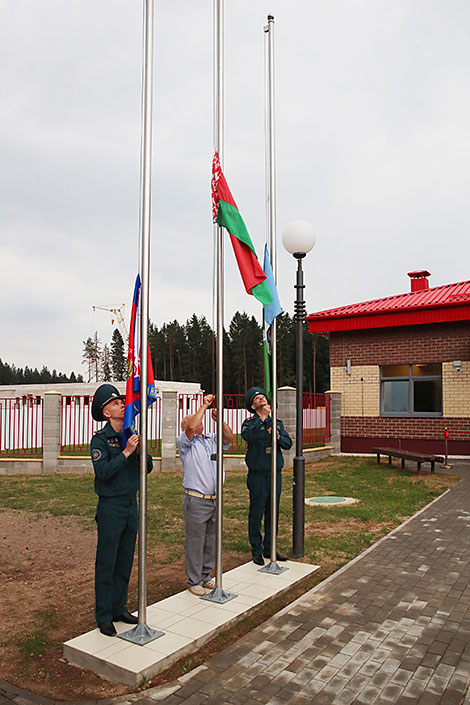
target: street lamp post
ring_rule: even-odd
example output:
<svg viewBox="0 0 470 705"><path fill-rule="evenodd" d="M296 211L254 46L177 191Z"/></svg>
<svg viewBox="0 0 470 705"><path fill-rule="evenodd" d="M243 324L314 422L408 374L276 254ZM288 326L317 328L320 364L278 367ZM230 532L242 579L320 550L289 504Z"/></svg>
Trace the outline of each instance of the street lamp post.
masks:
<svg viewBox="0 0 470 705"><path fill-rule="evenodd" d="M284 248L297 259L296 298L294 306L295 312L294 319L296 323L296 453L293 463L293 558L300 558L304 557L304 527L305 461L303 453L303 330L305 317L304 282L302 266L302 260L315 244L316 239L312 226L305 221L292 221L283 229L282 240Z"/></svg>

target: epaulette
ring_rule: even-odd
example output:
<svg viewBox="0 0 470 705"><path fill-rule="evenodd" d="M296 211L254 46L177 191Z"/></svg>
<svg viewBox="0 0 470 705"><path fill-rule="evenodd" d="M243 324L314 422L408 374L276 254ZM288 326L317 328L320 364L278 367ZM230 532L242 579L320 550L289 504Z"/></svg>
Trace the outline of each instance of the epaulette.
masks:
<svg viewBox="0 0 470 705"><path fill-rule="evenodd" d="M98 435L103 433L105 427L104 427L100 429L98 429L95 433L95 435Z"/></svg>

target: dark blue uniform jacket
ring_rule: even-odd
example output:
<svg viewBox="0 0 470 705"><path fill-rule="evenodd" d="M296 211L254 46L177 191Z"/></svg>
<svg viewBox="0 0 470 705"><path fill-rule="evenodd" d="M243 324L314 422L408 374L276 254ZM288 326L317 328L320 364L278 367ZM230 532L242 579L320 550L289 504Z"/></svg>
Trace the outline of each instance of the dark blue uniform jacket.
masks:
<svg viewBox="0 0 470 705"><path fill-rule="evenodd" d="M94 488L96 493L101 497L130 497L135 495L139 488L140 455L135 452L127 458L123 453L122 443L120 434L114 430L109 422L102 429L95 433L91 440L90 447L95 476ZM147 455L147 472L151 472L153 465L152 457Z"/></svg>
<svg viewBox="0 0 470 705"><path fill-rule="evenodd" d="M247 452L245 458L247 466L249 470L267 473L271 471L271 454L265 450L271 447L271 434L268 430L272 423L270 415L264 422L256 412L253 416L243 422L241 433L242 437L247 443ZM284 461L281 449L290 449L292 445L292 440L288 433L285 429L282 421L278 419L277 424L279 438L277 442L277 470L280 471L284 465Z"/></svg>

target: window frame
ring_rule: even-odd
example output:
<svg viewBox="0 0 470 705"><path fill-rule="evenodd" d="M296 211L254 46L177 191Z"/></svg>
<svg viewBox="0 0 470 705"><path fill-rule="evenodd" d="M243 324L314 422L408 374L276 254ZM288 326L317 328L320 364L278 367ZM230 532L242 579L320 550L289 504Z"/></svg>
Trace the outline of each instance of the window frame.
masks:
<svg viewBox="0 0 470 705"><path fill-rule="evenodd" d="M391 365L379 365L380 375L380 417L425 418L429 417L436 418L443 416L443 406L442 363L394 363L397 364L408 364L409 371L408 376L396 376L392 377L383 375L383 368ZM414 405L414 382L418 380L421 381L439 381L441 385L441 407L440 411L431 411L421 412L413 411ZM383 382L408 381L408 411L384 411L384 405ZM417 364L441 364L441 375L417 375L413 376L412 372L413 366Z"/></svg>

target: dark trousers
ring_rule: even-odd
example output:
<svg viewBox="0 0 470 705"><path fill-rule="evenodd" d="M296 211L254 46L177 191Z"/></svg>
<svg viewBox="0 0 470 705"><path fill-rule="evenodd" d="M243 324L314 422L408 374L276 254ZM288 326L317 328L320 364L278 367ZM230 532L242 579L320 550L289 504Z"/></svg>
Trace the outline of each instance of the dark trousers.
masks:
<svg viewBox="0 0 470 705"><path fill-rule="evenodd" d="M128 585L132 567L138 526L138 512L136 496L129 498L106 498L100 497L95 518L97 522L98 534L95 567L95 618L97 623L109 622L123 613L126 605L128 593Z"/></svg>
<svg viewBox="0 0 470 705"><path fill-rule="evenodd" d="M248 525L248 530L249 540L251 545L252 555L262 554L271 551L271 473L264 474L259 472L249 471L247 477L247 485L250 497ZM280 471L277 474L277 485L276 534L277 532L279 509L279 504L282 486L282 475ZM262 539L261 530L261 526L264 515L264 539Z"/></svg>

